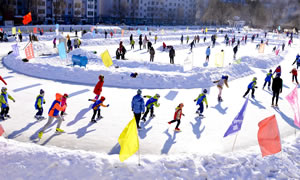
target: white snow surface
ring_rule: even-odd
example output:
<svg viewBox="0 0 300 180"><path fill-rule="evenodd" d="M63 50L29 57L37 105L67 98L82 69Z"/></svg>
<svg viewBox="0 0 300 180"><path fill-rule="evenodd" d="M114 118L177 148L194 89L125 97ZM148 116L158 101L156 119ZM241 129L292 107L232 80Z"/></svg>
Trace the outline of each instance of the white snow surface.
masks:
<svg viewBox="0 0 300 180"><path fill-rule="evenodd" d="M0 139L0 177L7 179L172 179L300 179L299 135L295 139L295 133L300 129L293 126L293 112L284 97L297 85L291 82L291 67L299 48L299 39L295 38L293 45L277 56L272 52L273 45L266 46L265 54L259 54L255 48L260 38L253 43L248 40L247 44L241 44L236 58L241 60L240 64L234 64L232 48L224 46L223 37L219 33L216 47L211 49L211 57L208 64L204 64L206 46L202 40L190 54L189 44L181 45L179 41L182 31L176 32L166 30L163 37L158 36L159 42L153 45L156 51L154 63L149 63L149 55L145 49L139 50L137 43L137 35L135 35L136 49L131 51L129 44L124 41L125 46L128 51L126 55L127 60L115 60L114 54L121 37L104 40L103 38L83 40L82 48L71 51L66 60L61 60L52 45L55 34L39 37L40 41L33 44L37 56L27 63L21 62L22 56L16 58L12 55L5 56L11 49L12 42L0 43L2 62L4 66L0 66L0 74L7 82L8 93L16 99L16 103L9 101L11 119L0 122L6 132L4 136L11 140ZM138 88L142 88L143 95L161 94L160 107L155 109L156 118L141 122L142 130L139 130L141 162L141 166L137 166L138 153L121 164L118 159L119 147L117 140L123 129L132 118L131 101ZM67 132L60 135L54 134L56 122L45 132L41 140L37 141L37 134L47 120L36 121L33 117L36 112L33 105L41 88L45 90L44 116L46 116L57 92L69 94L67 113L61 127ZM283 152L272 156L261 158L260 151L257 140L258 122L275 113L281 136ZM241 130L238 134L233 153L232 146L236 136L222 137L246 99L241 97L254 76L258 78L255 100L250 98ZM282 75L284 86L279 102L279 110L270 107L272 91L261 89L266 75L270 68L274 69L280 64L282 68ZM106 75L102 95L106 97L104 104L110 104L109 108L101 108L101 115L105 117L94 124L89 123L92 115L90 98L94 98L93 89L98 80L99 73ZM202 88L207 88L209 108L204 111L205 118L200 120L195 113L197 107L193 100L202 92ZM176 107L180 102L184 103L184 116L181 121L182 133L173 132L174 126L166 123L172 119ZM224 74L229 74L229 88L224 87L223 96L224 102L217 103L218 88L211 82L218 79ZM169 65L168 52L162 52L160 38L166 39L166 45L173 45L176 51L175 64ZM87 68L70 66L73 54L87 55L89 61ZM107 48L113 58L114 67L105 68L99 55ZM225 52L224 68L216 68L214 57L222 48ZM268 35L269 42L278 45L287 41L284 36ZM183 62L187 57L194 60L192 71L183 72ZM128 76L133 72L139 72L138 78L133 79ZM23 49L27 42L21 42L18 48Z"/></svg>

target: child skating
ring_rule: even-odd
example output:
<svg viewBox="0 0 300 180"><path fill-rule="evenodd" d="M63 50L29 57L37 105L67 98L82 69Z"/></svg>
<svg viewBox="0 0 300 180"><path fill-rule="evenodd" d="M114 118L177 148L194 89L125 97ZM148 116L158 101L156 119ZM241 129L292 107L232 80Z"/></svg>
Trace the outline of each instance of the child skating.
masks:
<svg viewBox="0 0 300 180"><path fill-rule="evenodd" d="M46 103L44 97L44 93L45 93L43 89L42 90L41 88L40 93L37 97L35 103L35 109L38 110L38 111L34 117L38 120L41 120L45 118L42 116L43 112L43 104L45 104Z"/></svg>
<svg viewBox="0 0 300 180"><path fill-rule="evenodd" d="M293 83L295 79L296 82L298 86L299 85L297 77L297 69L295 68L294 67L290 73L292 73L292 81Z"/></svg>
<svg viewBox="0 0 300 180"><path fill-rule="evenodd" d="M177 106L179 107L176 107L174 116L173 120L168 122L168 124L173 124L171 123L177 122L177 124L175 128L175 131L181 131L179 128L179 126L181 122L181 118L182 114L184 116L183 112L182 111L184 105L185 104L181 103Z"/></svg>
<svg viewBox="0 0 300 180"><path fill-rule="evenodd" d="M197 103L195 104L200 106L199 107L197 111L196 110L197 115L198 113L200 117L204 117L202 113L203 113L204 109L203 102L204 101L206 105L206 108L208 108L207 97L206 99L207 90L205 89L204 88L203 93L202 93L193 101Z"/></svg>
<svg viewBox="0 0 300 180"><path fill-rule="evenodd" d="M145 123L146 119L146 118L150 110L150 118L154 118L155 117L154 112L154 106L157 107L161 106L160 105L158 102L158 100L160 97L159 93L158 95L157 93L156 95L152 97L150 96L142 96L145 98L149 98L145 105L147 109L146 110L146 111L143 116L142 119Z"/></svg>
<svg viewBox="0 0 300 180"><path fill-rule="evenodd" d="M268 90L270 90L271 81L273 78L272 70L270 68L269 73L267 73L263 87L263 90L268 83Z"/></svg>
<svg viewBox="0 0 300 180"><path fill-rule="evenodd" d="M222 96L222 92L224 84L225 84L227 88L229 88L228 83L228 75L223 75L221 79L213 82L213 83L217 83L217 86L219 90L218 99L219 102L222 102L223 101Z"/></svg>
<svg viewBox="0 0 300 180"><path fill-rule="evenodd" d="M109 103L108 105L104 105L103 102L105 101L105 97L103 96L101 96L100 100L89 99L89 101L93 101L95 103L92 106L93 111L93 115L91 119L92 124L93 123L94 123L98 122L95 120L96 113L97 115L97 120L101 119L102 118L103 118L100 113L101 109L100 111L100 106L105 107L109 107Z"/></svg>
<svg viewBox="0 0 300 180"><path fill-rule="evenodd" d="M95 97L95 98L93 99L98 100L99 97L102 91L102 89L104 82L104 77L101 73L101 75L99 75L99 80L95 87L93 92L94 92L96 96Z"/></svg>
<svg viewBox="0 0 300 180"><path fill-rule="evenodd" d="M250 92L251 89L252 91L252 98L255 98L254 92L255 94L255 88L257 88L256 84L257 84L256 80L257 82L257 78L255 76L252 81L248 86L248 88L244 95L243 96L245 99L246 95Z"/></svg>
<svg viewBox="0 0 300 180"><path fill-rule="evenodd" d="M11 101L15 102L14 98L7 93L7 89L6 87L2 87L1 92L0 98L1 108L0 119L5 120L11 117L8 114L9 110L8 99L13 100Z"/></svg>
<svg viewBox="0 0 300 180"><path fill-rule="evenodd" d="M67 108L67 102L68 94L65 93L62 98L61 105L62 106L66 105ZM61 112L61 116L64 117L62 116L67 115L67 113L65 113L66 109L66 108L62 111Z"/></svg>

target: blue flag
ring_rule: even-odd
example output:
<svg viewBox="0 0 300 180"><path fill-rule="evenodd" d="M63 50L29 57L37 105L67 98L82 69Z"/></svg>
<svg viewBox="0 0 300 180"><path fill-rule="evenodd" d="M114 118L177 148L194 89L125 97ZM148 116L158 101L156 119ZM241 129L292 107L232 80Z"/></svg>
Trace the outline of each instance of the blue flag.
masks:
<svg viewBox="0 0 300 180"><path fill-rule="evenodd" d="M140 29L137 30L138 35L142 34L141 33Z"/></svg>
<svg viewBox="0 0 300 180"><path fill-rule="evenodd" d="M15 45L12 45L13 55L15 56L19 56L19 49L17 44L13 44Z"/></svg>
<svg viewBox="0 0 300 180"><path fill-rule="evenodd" d="M145 29L146 32L148 30L146 26Z"/></svg>
<svg viewBox="0 0 300 180"><path fill-rule="evenodd" d="M241 128L245 113L249 98L250 97L248 97L243 106L241 110L238 114L234 119L232 122L232 123L224 135L224 137L228 136L229 135L239 131Z"/></svg>
<svg viewBox="0 0 300 180"><path fill-rule="evenodd" d="M59 24L56 24L56 29L60 30L59 29Z"/></svg>
<svg viewBox="0 0 300 180"><path fill-rule="evenodd" d="M60 42L58 46L59 54L60 58L62 59L66 59L67 57L65 46L66 45L62 42Z"/></svg>
<svg viewBox="0 0 300 180"><path fill-rule="evenodd" d="M95 30L93 30L92 35L94 39L95 36Z"/></svg>

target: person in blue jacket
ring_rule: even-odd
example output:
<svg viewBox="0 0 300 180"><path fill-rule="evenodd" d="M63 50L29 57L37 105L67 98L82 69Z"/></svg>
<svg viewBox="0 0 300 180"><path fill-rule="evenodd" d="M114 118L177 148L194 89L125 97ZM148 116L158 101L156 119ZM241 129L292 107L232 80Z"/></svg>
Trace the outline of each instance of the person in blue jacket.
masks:
<svg viewBox="0 0 300 180"><path fill-rule="evenodd" d="M95 120L96 113L97 114L97 118L98 120L102 118L103 118L100 114L100 106L105 107L109 107L109 104L105 105L102 103L105 101L105 97L103 96L101 96L100 100L90 99L89 100L89 101L93 101L95 103L92 106L93 111L93 115L91 119L92 124L93 123L94 123L98 122Z"/></svg>
<svg viewBox="0 0 300 180"><path fill-rule="evenodd" d="M139 88L137 92L137 93L133 98L131 104L132 110L134 114L134 116L136 120L137 128L140 129L142 128L139 125L139 123L141 118L141 114L145 112L145 105L144 100L142 96L142 92Z"/></svg>
<svg viewBox="0 0 300 180"><path fill-rule="evenodd" d="M198 116L203 116L202 114L204 110L203 102L205 102L206 106L206 108L208 108L207 97L206 99L207 89L205 89L204 88L203 93L202 93L193 101L197 103L195 104L200 106L199 107L197 111L195 112L198 114L200 115Z"/></svg>
<svg viewBox="0 0 300 180"><path fill-rule="evenodd" d="M158 100L160 97L159 93L158 95L157 93L156 95L152 97L150 96L142 96L145 98L149 98L145 105L147 109L146 110L146 111L143 116L142 120L145 122L146 120L146 118L150 110L150 118L153 118L155 116L154 113L154 106L157 107L161 106L160 105L158 102Z"/></svg>
<svg viewBox="0 0 300 180"><path fill-rule="evenodd" d="M267 73L267 75L265 79L264 85L263 86L263 90L264 88L268 82L268 88L270 91L271 79L273 79L273 76L272 71L270 68L269 73Z"/></svg>
<svg viewBox="0 0 300 180"><path fill-rule="evenodd" d="M291 65L294 65L297 61L297 70L300 66L300 55L298 53L296 57L296 58L293 64Z"/></svg>
<svg viewBox="0 0 300 180"><path fill-rule="evenodd" d="M256 84L257 84L256 80L257 82L257 78L255 76L252 81L248 86L248 88L246 92L243 97L245 97L250 91L251 89L252 91L252 98L255 98L254 94L255 92L255 88L257 88Z"/></svg>
<svg viewBox="0 0 300 180"><path fill-rule="evenodd" d="M210 46L208 46L206 50L206 60L208 63L210 55L211 51L210 50Z"/></svg>
<svg viewBox="0 0 300 180"><path fill-rule="evenodd" d="M42 90L41 88L40 93L37 97L35 103L35 109L38 110L38 111L35 116L35 117L37 120L41 120L45 118L42 116L43 112L43 104L45 104L46 103L44 97L44 93L45 93L43 89Z"/></svg>

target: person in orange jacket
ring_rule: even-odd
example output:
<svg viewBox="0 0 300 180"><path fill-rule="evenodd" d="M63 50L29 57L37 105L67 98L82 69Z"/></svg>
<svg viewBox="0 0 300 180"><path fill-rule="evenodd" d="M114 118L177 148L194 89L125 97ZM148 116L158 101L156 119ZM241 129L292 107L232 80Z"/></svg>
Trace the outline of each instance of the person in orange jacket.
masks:
<svg viewBox="0 0 300 180"><path fill-rule="evenodd" d="M94 91L93 91L96 95L94 99L97 100L98 100L99 97L102 91L102 89L104 82L104 77L102 74L99 76L99 80L94 89Z"/></svg>
<svg viewBox="0 0 300 180"><path fill-rule="evenodd" d="M7 84L4 79L0 76L0 79L6 86Z"/></svg>
<svg viewBox="0 0 300 180"><path fill-rule="evenodd" d="M66 107L66 104L63 106L60 105L62 100L62 95L58 93L56 93L56 100L54 100L49 110L49 114L48 112L49 117L48 121L44 126L40 132L38 134L39 139L41 139L44 132L52 123L55 117L58 121L58 123L56 128L56 132L62 133L64 132L60 127L63 120L59 113L60 111L64 111Z"/></svg>
<svg viewBox="0 0 300 180"><path fill-rule="evenodd" d="M181 118L182 114L184 117L184 113L183 115L182 111L184 104L182 103L181 102L175 110L174 116L173 120L168 122L168 124L173 124L171 123L177 122L177 124L175 130L176 131L180 131L179 126L181 122Z"/></svg>

